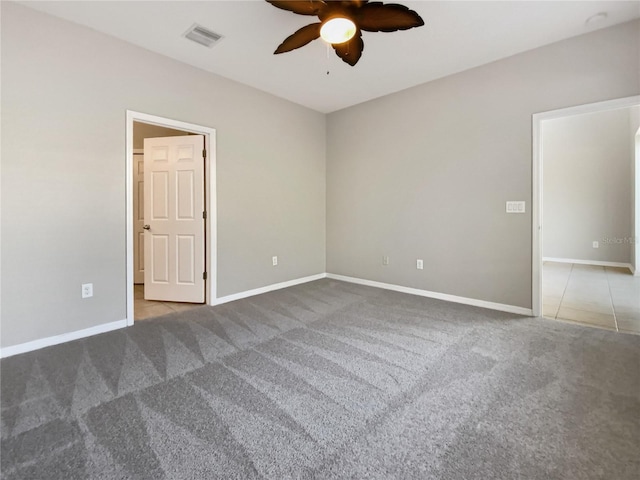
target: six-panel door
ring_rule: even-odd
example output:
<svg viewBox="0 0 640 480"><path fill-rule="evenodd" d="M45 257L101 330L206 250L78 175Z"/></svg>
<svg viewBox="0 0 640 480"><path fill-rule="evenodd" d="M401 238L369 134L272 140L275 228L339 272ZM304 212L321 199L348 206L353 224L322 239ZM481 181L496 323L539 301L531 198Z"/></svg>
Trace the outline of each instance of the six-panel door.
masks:
<svg viewBox="0 0 640 480"><path fill-rule="evenodd" d="M144 265L145 279L145 299L152 300L203 303L205 299L205 282L203 278L205 267L204 174L204 137L200 135L153 138L144 140L144 220L147 227L145 231Z"/></svg>

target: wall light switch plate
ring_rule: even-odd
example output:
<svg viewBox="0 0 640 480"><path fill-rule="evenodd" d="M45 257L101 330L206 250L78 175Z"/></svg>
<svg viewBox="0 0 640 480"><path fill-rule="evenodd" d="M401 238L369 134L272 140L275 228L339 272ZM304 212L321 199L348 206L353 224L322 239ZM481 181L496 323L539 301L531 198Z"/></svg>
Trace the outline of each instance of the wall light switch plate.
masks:
<svg viewBox="0 0 640 480"><path fill-rule="evenodd" d="M526 209L525 207L526 203L525 201L507 201L506 204L506 212L509 213L525 213Z"/></svg>
<svg viewBox="0 0 640 480"><path fill-rule="evenodd" d="M423 268L423 260L421 259L417 259L416 263L416 267L418 270L422 270Z"/></svg>
<svg viewBox="0 0 640 480"><path fill-rule="evenodd" d="M389 265L389 256L383 256L382 263L382 264L386 266L387 265Z"/></svg>
<svg viewBox="0 0 640 480"><path fill-rule="evenodd" d="M278 258L277 256L273 256L272 259L272 264L273 266L277 266L278 264Z"/></svg>
<svg viewBox="0 0 640 480"><path fill-rule="evenodd" d="M599 241L593 241L592 244L593 248L595 249L599 248Z"/></svg>

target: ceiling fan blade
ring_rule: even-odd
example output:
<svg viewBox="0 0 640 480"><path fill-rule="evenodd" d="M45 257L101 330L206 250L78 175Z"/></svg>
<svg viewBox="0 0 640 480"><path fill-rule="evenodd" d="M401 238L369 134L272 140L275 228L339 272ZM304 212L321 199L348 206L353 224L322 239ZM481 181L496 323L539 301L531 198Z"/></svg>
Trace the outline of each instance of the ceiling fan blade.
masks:
<svg viewBox="0 0 640 480"><path fill-rule="evenodd" d="M296 32L285 39L279 46L273 54L278 54L290 51L301 47L320 37L320 28L322 24L319 21L318 23L310 24L297 30Z"/></svg>
<svg viewBox="0 0 640 480"><path fill-rule="evenodd" d="M356 34L352 39L347 42L332 45L337 55L345 62L352 66L354 66L359 60L364 49L364 44L361 31L358 29Z"/></svg>
<svg viewBox="0 0 640 480"><path fill-rule="evenodd" d="M423 19L414 11L405 6L397 4L384 4L380 2L371 2L365 4L357 10L356 23L362 30L376 32L374 31L390 32L400 30L404 30L424 25Z"/></svg>
<svg viewBox="0 0 640 480"><path fill-rule="evenodd" d="M292 0L288 1L266 0L269 3L278 8L296 13L296 14L307 15L318 15L318 13L322 8L326 6L325 2L320 0Z"/></svg>

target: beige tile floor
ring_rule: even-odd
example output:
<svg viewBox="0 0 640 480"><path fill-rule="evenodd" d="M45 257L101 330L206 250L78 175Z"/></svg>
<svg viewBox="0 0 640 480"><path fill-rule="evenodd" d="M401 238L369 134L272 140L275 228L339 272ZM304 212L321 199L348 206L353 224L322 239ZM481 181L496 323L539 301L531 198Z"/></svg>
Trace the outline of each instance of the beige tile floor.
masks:
<svg viewBox="0 0 640 480"><path fill-rule="evenodd" d="M170 313L187 310L203 305L201 304L153 301L144 299L144 285L134 285L134 320L142 320L149 319Z"/></svg>
<svg viewBox="0 0 640 480"><path fill-rule="evenodd" d="M625 268L573 264L550 262L543 262L543 315L546 317L614 330L620 332L640 334L640 277L634 276Z"/></svg>

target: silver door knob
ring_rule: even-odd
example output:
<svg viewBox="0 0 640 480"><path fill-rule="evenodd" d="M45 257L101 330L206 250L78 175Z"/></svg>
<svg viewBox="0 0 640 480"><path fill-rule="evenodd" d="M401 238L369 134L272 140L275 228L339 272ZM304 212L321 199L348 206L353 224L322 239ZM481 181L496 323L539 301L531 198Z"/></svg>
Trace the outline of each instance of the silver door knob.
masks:
<svg viewBox="0 0 640 480"><path fill-rule="evenodd" d="M151 226L150 228L150 225L146 224L143 226L143 229L148 230L150 230Z"/></svg>

